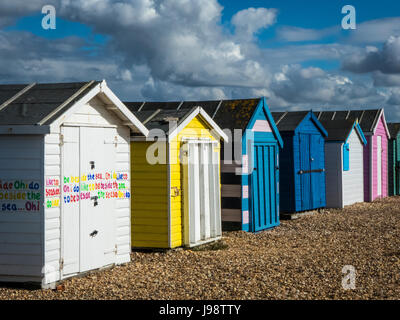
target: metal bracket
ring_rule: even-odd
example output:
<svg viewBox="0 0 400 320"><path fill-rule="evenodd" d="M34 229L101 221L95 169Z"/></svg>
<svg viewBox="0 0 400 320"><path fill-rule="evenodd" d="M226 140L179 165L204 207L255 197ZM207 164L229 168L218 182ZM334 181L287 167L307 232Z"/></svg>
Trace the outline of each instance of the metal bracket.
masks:
<svg viewBox="0 0 400 320"><path fill-rule="evenodd" d="M172 191L173 189L173 194L170 195L173 197L178 197L180 194L180 190L176 187L171 187Z"/></svg>

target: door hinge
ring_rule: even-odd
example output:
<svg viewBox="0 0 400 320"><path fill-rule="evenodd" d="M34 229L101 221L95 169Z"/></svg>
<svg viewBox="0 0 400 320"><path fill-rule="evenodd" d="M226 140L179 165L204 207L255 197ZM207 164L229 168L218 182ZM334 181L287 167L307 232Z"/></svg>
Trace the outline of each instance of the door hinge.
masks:
<svg viewBox="0 0 400 320"><path fill-rule="evenodd" d="M63 270L64 264L64 260L62 257L60 260L60 270Z"/></svg>
<svg viewBox="0 0 400 320"><path fill-rule="evenodd" d="M64 135L62 134L60 134L60 140L59 145L62 146L64 145Z"/></svg>
<svg viewBox="0 0 400 320"><path fill-rule="evenodd" d="M115 246L115 251L114 249L115 254L117 254L118 248L117 243Z"/></svg>

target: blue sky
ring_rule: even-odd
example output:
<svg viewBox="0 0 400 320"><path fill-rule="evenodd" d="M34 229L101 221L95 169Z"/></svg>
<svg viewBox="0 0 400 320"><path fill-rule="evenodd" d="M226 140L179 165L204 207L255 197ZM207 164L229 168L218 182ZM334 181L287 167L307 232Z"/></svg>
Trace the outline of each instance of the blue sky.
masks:
<svg viewBox="0 0 400 320"><path fill-rule="evenodd" d="M55 0L33 0L28 3L22 0L0 3L0 57L3 62L0 68L0 78L3 83L38 81L76 81L104 78L116 93L126 100L154 100L215 99L266 96L272 109L291 109L341 107L386 107L390 117L400 116L400 41L400 2L387 0L375 1L302 1L254 0L248 1L226 0L124 0L118 1L100 0L96 2ZM41 9L44 4L53 4L57 11L57 30L43 30ZM340 8L349 3L356 8L357 30L342 30L340 26L343 15Z"/></svg>

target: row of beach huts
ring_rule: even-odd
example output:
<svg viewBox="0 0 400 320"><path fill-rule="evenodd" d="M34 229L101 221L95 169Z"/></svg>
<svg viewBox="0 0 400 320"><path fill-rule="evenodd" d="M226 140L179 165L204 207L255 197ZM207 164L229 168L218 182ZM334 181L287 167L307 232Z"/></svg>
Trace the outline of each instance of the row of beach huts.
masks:
<svg viewBox="0 0 400 320"><path fill-rule="evenodd" d="M121 102L103 80L80 83L67 83L16 85L0 85L0 282L39 282L43 288L53 287L60 280L107 266L129 262L132 248L162 248L191 247L220 239L224 229L256 232L278 226L280 214L304 212L321 208L342 208L347 205L400 194L399 155L400 124L386 124L384 109L366 110L270 112L265 98L236 100L173 102Z"/></svg>

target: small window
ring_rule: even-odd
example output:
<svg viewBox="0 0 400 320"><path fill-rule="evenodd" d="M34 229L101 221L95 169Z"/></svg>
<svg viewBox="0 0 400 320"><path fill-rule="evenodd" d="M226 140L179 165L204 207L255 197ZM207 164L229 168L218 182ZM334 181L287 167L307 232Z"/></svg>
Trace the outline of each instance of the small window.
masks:
<svg viewBox="0 0 400 320"><path fill-rule="evenodd" d="M345 143L343 147L343 170L345 171L349 171L350 169L349 157L350 149L349 143Z"/></svg>

